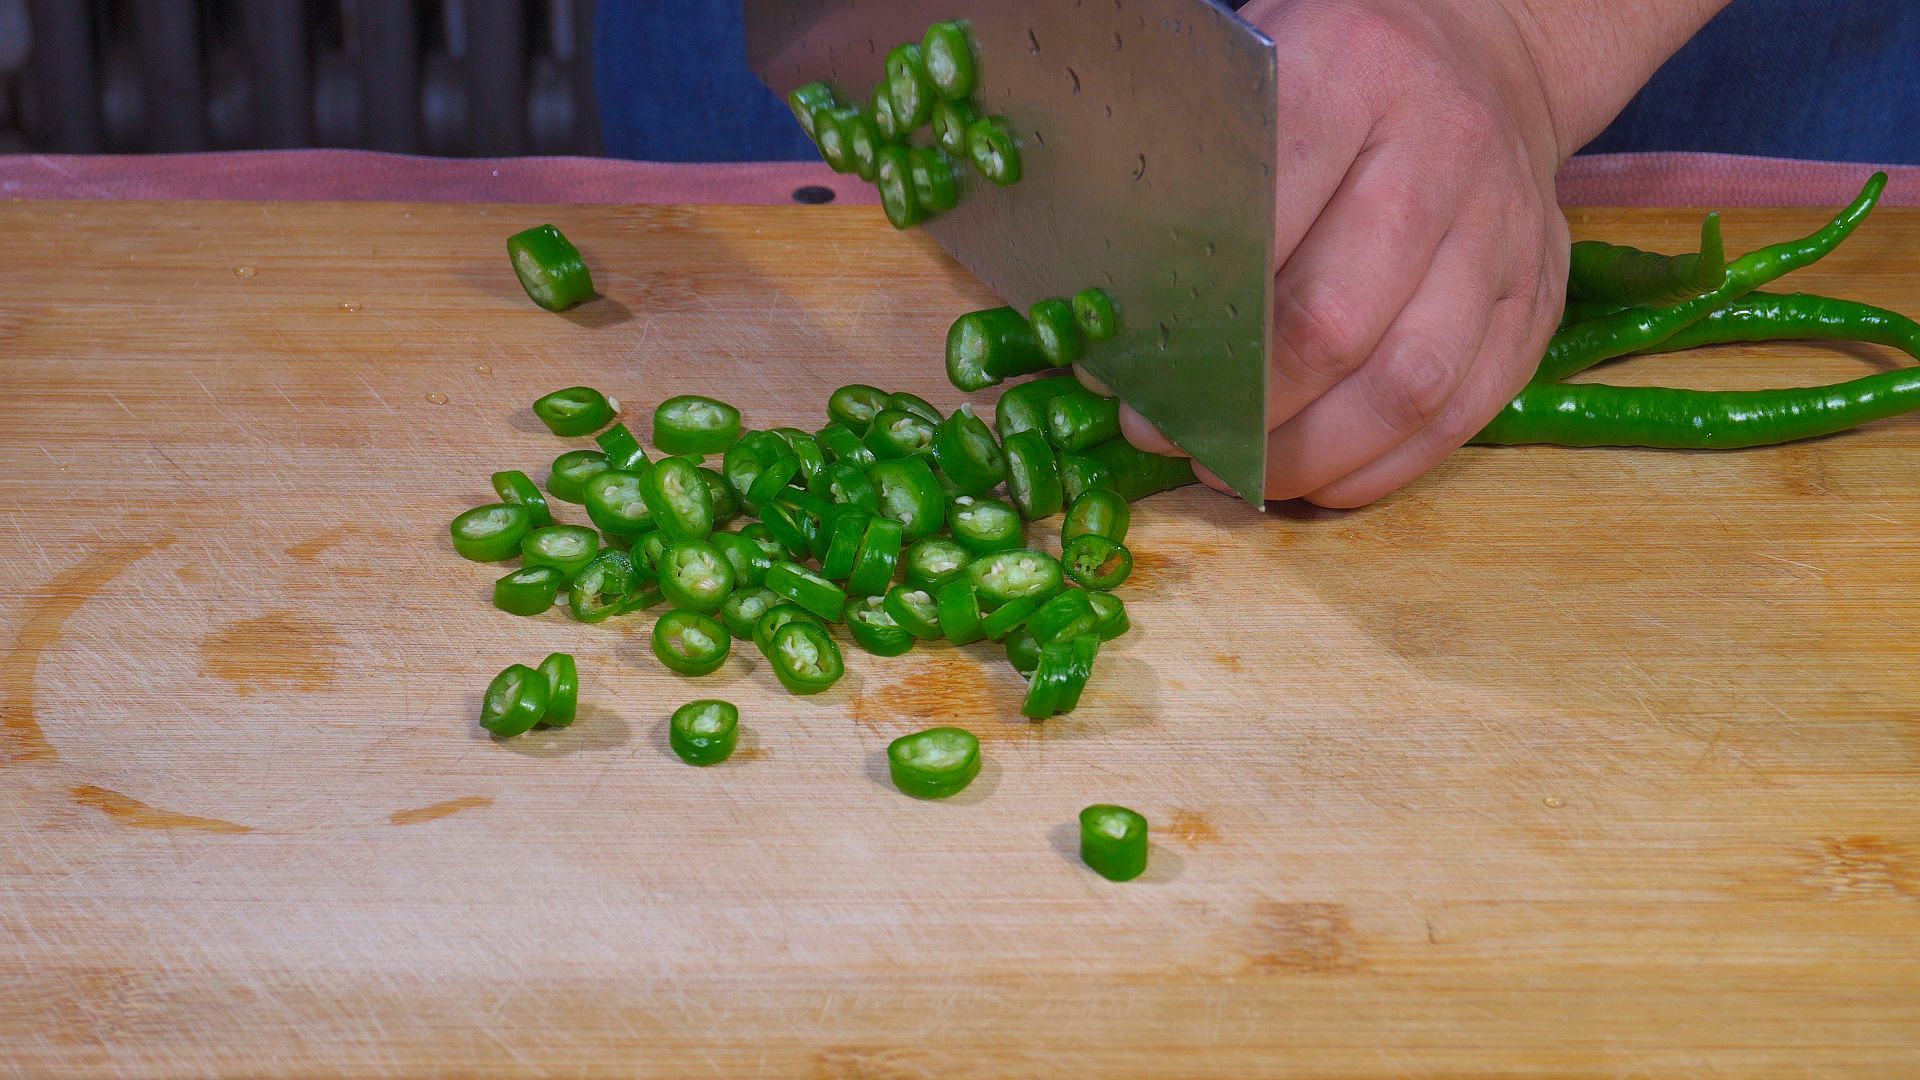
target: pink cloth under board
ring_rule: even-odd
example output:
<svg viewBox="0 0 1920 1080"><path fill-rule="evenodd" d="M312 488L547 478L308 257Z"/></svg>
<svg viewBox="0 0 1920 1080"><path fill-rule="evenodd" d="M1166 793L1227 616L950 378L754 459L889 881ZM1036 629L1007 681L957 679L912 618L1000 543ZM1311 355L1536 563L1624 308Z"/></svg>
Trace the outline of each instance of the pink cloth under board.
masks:
<svg viewBox="0 0 1920 1080"><path fill-rule="evenodd" d="M296 150L144 156L0 155L0 197L18 199L313 200L594 204L786 204L798 188L815 185L833 190L835 203L877 203L872 187L856 178L837 175L819 163L676 164L577 158L444 159L341 150ZM1852 199L1871 166L1686 153L1612 155L1576 158L1561 174L1558 192L1568 206L1839 206ZM1885 204L1920 206L1920 167L1894 167Z"/></svg>

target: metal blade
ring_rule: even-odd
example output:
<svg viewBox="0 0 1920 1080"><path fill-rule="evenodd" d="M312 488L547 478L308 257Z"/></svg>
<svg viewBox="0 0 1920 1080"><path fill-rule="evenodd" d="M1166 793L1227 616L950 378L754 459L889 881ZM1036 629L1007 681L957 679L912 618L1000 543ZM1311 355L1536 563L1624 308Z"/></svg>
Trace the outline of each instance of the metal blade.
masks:
<svg viewBox="0 0 1920 1080"><path fill-rule="evenodd" d="M764 82L781 95L810 80L828 81L842 100L866 104L892 44L919 40L929 24L944 19L967 19L976 43L979 110L1006 117L1020 137L1024 178L1011 188L996 187L964 166L962 203L923 226L960 261L1016 307L1097 284L1113 294L1123 322L1119 338L1091 349L1083 365L1242 495L1260 505L1265 480L1267 359L1272 305L1276 138L1273 42L1212 0L746 0L748 60Z"/></svg>

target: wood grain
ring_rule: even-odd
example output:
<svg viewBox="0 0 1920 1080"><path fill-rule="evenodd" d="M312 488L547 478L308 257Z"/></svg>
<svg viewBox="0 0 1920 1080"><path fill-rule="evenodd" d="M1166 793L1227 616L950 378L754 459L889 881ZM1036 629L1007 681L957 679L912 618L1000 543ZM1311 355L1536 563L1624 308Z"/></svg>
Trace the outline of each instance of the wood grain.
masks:
<svg viewBox="0 0 1920 1080"><path fill-rule="evenodd" d="M761 425L818 425L826 392L856 379L920 393L949 408L937 350L949 319L992 298L923 238L895 236L872 210L22 203L0 205L8 268L0 295L0 704L0 1071L24 1075L1215 1076L1898 1076L1920 1067L1920 418L1790 448L1724 454L1472 449L1400 495L1358 513L1248 509L1198 490L1152 500L1136 513L1135 634L1110 649L1080 712L1036 727L1016 718L1020 683L988 650L927 650L891 662L863 658L829 695L787 698L748 649L700 684L669 676L647 657L644 619L593 627L490 610L492 571L454 557L444 527L505 466L540 473L565 444L535 427L526 403L556 386L590 382L622 398L643 436L652 402L680 392L720 392ZM496 744L475 726L477 694L498 668L558 649L578 654L585 701L575 727ZM1730 387L1820 381L1900 361L1879 352L1790 345L1635 361L1606 376ZM1920 311L1920 212L1887 211L1796 285ZM969 793L943 805L906 800L884 782L885 740L936 719L968 724L987 742L988 766ZM580 241L608 298L559 318L528 305L506 269L501 238L548 219ZM1073 815L1094 800L1134 805L1157 825L1153 867L1139 883L1108 885L1075 861ZM686 769L665 747L667 713L706 694L742 707L744 752L714 770ZM1696 233L1695 212L1579 213L1576 234L1680 246ZM1732 249L1811 227L1819 213L1741 211L1727 223Z"/></svg>

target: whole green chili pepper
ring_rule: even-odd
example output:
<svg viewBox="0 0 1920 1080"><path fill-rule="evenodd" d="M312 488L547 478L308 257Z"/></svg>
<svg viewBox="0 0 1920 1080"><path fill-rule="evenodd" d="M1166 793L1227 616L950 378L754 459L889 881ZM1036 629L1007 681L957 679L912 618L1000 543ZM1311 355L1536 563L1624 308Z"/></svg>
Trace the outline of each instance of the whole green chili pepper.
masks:
<svg viewBox="0 0 1920 1080"><path fill-rule="evenodd" d="M1572 244L1567 294L1569 300L1615 304L1619 306L1665 306L1714 291L1725 285L1728 273L1718 213L1712 213L1703 222L1699 253L1674 256L1590 240Z"/></svg>
<svg viewBox="0 0 1920 1080"><path fill-rule="evenodd" d="M1864 342L1897 348L1920 359L1920 323L1896 312L1856 302L1805 294L1777 294L1756 292L1724 306L1644 352L1673 352L1706 345L1779 340L1832 340Z"/></svg>

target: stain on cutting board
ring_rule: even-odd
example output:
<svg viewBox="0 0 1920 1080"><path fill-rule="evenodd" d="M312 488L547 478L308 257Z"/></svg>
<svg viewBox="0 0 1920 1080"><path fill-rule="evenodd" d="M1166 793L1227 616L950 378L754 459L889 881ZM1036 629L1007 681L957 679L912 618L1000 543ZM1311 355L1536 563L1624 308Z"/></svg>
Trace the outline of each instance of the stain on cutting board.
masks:
<svg viewBox="0 0 1920 1080"><path fill-rule="evenodd" d="M1008 717L1017 717L1022 700L1012 687L1001 689L983 662L952 656L937 656L913 665L901 680L860 693L852 702L851 713L856 722L878 734L892 738L935 723L966 727L983 742L1012 739L1029 740L1044 736L1045 724L1009 723Z"/></svg>
<svg viewBox="0 0 1920 1080"><path fill-rule="evenodd" d="M250 826L221 819L184 814L155 807L115 791L93 785L78 785L69 789L69 796L76 804L97 810L118 823L137 828L195 831L226 834L246 833L252 831Z"/></svg>
<svg viewBox="0 0 1920 1080"><path fill-rule="evenodd" d="M421 808L398 810L389 815L390 823L397 826L413 825L440 819L468 810L490 807L494 801L490 796L473 795L446 800Z"/></svg>
<svg viewBox="0 0 1920 1080"><path fill-rule="evenodd" d="M1256 905L1243 949L1251 967L1258 970L1328 973L1359 971L1366 965L1346 905L1326 902L1264 902Z"/></svg>
<svg viewBox="0 0 1920 1080"><path fill-rule="evenodd" d="M205 636L199 649L207 671L232 685L242 695L261 690L316 690L330 683L337 669L337 654L345 642L341 635L327 624L288 610L272 612L233 624Z"/></svg>
<svg viewBox="0 0 1920 1080"><path fill-rule="evenodd" d="M1176 809L1162 831L1171 838L1189 846L1218 842L1219 834L1210 821L1202 812L1186 809Z"/></svg>

